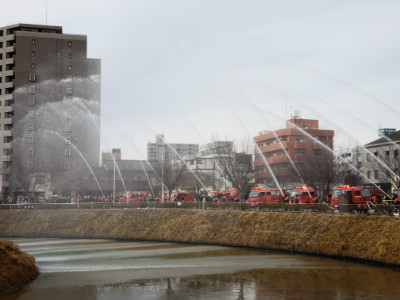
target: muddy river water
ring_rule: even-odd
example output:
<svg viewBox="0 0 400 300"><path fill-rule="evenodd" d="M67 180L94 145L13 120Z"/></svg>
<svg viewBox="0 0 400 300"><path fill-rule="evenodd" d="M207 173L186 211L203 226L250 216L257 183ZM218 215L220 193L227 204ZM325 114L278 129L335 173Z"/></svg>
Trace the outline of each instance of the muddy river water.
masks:
<svg viewBox="0 0 400 300"><path fill-rule="evenodd" d="M7 295L0 296L0 300L21 299L97 299L101 300L112 299L336 299L400 299L400 270L391 268L337 259L250 249L215 246L166 243L101 240L63 239L10 239L19 245L21 249L34 256L41 273L37 279L25 288Z"/></svg>

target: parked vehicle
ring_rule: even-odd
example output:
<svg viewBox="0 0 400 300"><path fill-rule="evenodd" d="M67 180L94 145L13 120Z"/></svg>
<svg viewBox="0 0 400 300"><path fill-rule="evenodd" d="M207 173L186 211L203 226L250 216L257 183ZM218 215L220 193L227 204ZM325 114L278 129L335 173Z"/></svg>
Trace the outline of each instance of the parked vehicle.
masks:
<svg viewBox="0 0 400 300"><path fill-rule="evenodd" d="M248 202L255 206L256 206L260 203L282 203L284 202L284 198L279 189L275 188L265 188L257 187L252 189L248 197Z"/></svg>
<svg viewBox="0 0 400 300"><path fill-rule="evenodd" d="M302 185L304 186L293 188L289 196L290 199L290 203L297 203L301 204L310 203L314 203L316 195L316 191L312 188L305 185Z"/></svg>
<svg viewBox="0 0 400 300"><path fill-rule="evenodd" d="M348 185L342 185L332 190L332 206L337 207L338 207L339 201L339 196L344 194L348 195L350 200L350 204L358 204L365 205L371 201L371 193L376 194L376 190L371 190L367 188L361 187L355 186L357 187L352 187ZM378 189L379 193L381 192Z"/></svg>

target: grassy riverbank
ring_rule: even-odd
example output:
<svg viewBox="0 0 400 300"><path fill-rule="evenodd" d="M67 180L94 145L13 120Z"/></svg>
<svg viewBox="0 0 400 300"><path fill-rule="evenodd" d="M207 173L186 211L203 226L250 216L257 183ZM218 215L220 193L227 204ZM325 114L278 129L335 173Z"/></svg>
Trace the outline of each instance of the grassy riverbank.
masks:
<svg viewBox="0 0 400 300"><path fill-rule="evenodd" d="M346 215L304 213L283 213L222 210L218 211L175 209L127 209L125 210L40 210L0 211L0 236L11 236L61 237L68 238L105 238L185 242L214 244L284 250L297 252L353 258L396 265L400 266L400 220L392 216Z"/></svg>
<svg viewBox="0 0 400 300"><path fill-rule="evenodd" d="M0 294L19 288L30 282L36 278L40 274L37 268L33 257L20 250L18 246L13 243L9 241L4 240L0 240Z"/></svg>

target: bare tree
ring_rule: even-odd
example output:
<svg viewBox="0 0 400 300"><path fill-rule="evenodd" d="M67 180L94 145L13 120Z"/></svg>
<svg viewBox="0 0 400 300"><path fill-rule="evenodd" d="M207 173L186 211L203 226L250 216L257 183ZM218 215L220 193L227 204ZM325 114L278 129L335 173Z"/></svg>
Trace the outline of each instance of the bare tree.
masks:
<svg viewBox="0 0 400 300"><path fill-rule="evenodd" d="M167 188L168 190L169 200L171 197L172 192L175 188L176 190L184 180L188 172L186 165L177 163L179 164L173 165L170 164L160 165L155 168L155 172L156 172L158 176L162 181L160 184L164 184Z"/></svg>
<svg viewBox="0 0 400 300"><path fill-rule="evenodd" d="M295 163L298 172L303 180L305 184L316 189L322 192L322 196L325 197L327 192L331 189L336 185L342 182L343 178L344 165L339 158L335 158L331 152L325 149L321 149L316 152L305 155L302 160ZM291 171L294 172L294 169Z"/></svg>
<svg viewBox="0 0 400 300"><path fill-rule="evenodd" d="M254 150L253 143L249 141L245 141L239 144L232 142L232 152L226 151L226 147L218 147L219 141L213 141L217 161L223 176L231 182L233 187L237 189L241 200L244 200L247 195L249 188L254 177L254 171L253 158L252 154Z"/></svg>

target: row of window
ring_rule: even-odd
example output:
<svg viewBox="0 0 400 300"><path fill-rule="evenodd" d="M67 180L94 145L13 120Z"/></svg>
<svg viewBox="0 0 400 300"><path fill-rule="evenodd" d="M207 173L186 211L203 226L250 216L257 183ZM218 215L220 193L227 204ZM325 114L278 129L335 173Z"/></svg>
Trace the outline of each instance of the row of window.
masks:
<svg viewBox="0 0 400 300"><path fill-rule="evenodd" d="M29 144L33 144L34 142L34 136L28 136L28 139L27 140ZM71 137L65 137L64 140L64 144L70 144L71 142Z"/></svg>
<svg viewBox="0 0 400 300"><path fill-rule="evenodd" d="M66 149L64 153L65 157L70 157L71 155L71 150ZM28 155L29 157L33 157L34 152L33 149L28 149Z"/></svg>
<svg viewBox="0 0 400 300"><path fill-rule="evenodd" d="M68 41L68 47L72 47L72 41ZM36 40L34 39L32 39L32 45L35 45L36 44ZM1 30L0 33L2 32ZM0 35L1 37L1 33Z"/></svg>
<svg viewBox="0 0 400 300"><path fill-rule="evenodd" d="M71 167L71 163L67 161L64 164L64 168L66 169L70 169ZM6 161L4 161L3 164L3 168L5 169L9 167L10 166L10 162ZM27 165L28 169L33 169L34 166L32 162L28 162ZM4 179L7 180L9 179Z"/></svg>
<svg viewBox="0 0 400 300"><path fill-rule="evenodd" d="M68 132L72 131L72 124L65 124L65 131ZM29 131L33 131L35 130L35 126L34 123L29 123L28 125L28 129Z"/></svg>
<svg viewBox="0 0 400 300"><path fill-rule="evenodd" d="M31 94L35 94L36 92L36 87L35 85L31 85L30 87L29 85L29 93ZM69 87L67 88L66 89L66 94L68 95L72 95L73 91L73 89ZM35 81L35 74L30 74L30 79L31 81ZM72 77L67 78L69 79Z"/></svg>

